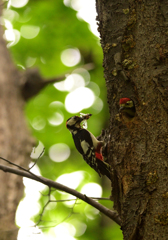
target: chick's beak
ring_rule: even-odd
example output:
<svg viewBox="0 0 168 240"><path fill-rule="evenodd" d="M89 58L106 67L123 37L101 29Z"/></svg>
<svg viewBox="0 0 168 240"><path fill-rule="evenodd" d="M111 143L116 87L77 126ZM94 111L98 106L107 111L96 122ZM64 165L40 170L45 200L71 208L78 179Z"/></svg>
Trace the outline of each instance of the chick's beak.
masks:
<svg viewBox="0 0 168 240"><path fill-rule="evenodd" d="M119 113L123 108L124 110L124 104L120 104Z"/></svg>

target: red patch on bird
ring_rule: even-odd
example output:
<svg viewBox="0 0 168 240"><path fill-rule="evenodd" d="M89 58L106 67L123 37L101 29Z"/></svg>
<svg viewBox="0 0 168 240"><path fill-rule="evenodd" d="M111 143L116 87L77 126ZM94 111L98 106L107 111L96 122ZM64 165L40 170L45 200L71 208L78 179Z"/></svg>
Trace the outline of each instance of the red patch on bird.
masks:
<svg viewBox="0 0 168 240"><path fill-rule="evenodd" d="M119 102L119 104L125 104L126 102L132 100L129 98L121 98Z"/></svg>
<svg viewBox="0 0 168 240"><path fill-rule="evenodd" d="M95 152L95 154L96 158L102 161L104 160L102 154Z"/></svg>

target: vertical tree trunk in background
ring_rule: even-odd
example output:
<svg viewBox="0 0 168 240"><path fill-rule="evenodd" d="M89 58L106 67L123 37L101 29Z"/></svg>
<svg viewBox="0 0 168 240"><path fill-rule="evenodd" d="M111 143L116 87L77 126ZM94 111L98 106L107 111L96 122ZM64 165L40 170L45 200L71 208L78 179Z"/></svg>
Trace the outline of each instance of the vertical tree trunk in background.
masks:
<svg viewBox="0 0 168 240"><path fill-rule="evenodd" d="M122 229L125 240L168 239L168 27L168 1L156 0L112 0L97 0L97 6L99 29L101 36L101 42L104 54L104 75L106 80L108 99L110 114L110 126L106 133L106 140L108 143L108 159L113 169L113 196L115 209L118 211L122 219ZM128 97L134 100L136 108L136 115L132 121L127 121L118 117L119 101L123 97Z"/></svg>
<svg viewBox="0 0 168 240"><path fill-rule="evenodd" d="M30 155L31 148L30 143L30 139L25 122L23 110L24 104L20 93L19 78L19 74L12 62L12 61L6 48L6 44L3 38L4 31L0 25L0 134L0 156L4 158L8 159L19 165L24 166L28 166L28 155ZM7 173L3 173L1 170L0 177L1 186L0 189L0 240L17 240L17 228L15 225L15 212L17 207L20 200L23 195L23 185L21 176L14 175ZM2 2L0 2L0 3L2 7Z"/></svg>

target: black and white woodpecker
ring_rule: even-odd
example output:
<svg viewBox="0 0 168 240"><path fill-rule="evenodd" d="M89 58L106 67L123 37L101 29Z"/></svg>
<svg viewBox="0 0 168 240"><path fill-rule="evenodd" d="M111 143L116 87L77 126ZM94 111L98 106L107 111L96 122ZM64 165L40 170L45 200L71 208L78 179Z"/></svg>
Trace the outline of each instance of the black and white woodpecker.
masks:
<svg viewBox="0 0 168 240"><path fill-rule="evenodd" d="M108 163L104 162L102 153L101 151L104 144L102 141L98 141L96 138L92 133L85 129L81 126L82 121L87 120L93 115L91 114L86 114L82 116L81 117L77 116L72 117L67 120L66 125L67 129L71 132L76 148L83 157L83 158L89 166L93 168L99 175L99 176L104 175L106 175L111 181L110 168L110 167Z"/></svg>

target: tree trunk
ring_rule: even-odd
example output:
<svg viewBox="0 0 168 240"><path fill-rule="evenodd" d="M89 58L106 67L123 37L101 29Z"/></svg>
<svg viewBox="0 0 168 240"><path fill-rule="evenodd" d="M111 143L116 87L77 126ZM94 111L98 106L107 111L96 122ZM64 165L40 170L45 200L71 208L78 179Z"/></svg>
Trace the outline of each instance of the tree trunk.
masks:
<svg viewBox="0 0 168 240"><path fill-rule="evenodd" d="M3 38L4 31L0 25L0 134L0 156L4 158L8 159L19 165L24 166L28 166L28 156L30 156L31 147L30 144L30 139L25 122L23 110L24 106L24 103L22 99L21 94L19 83L19 73L13 64L8 51L6 47L6 44ZM0 180L1 184L0 191L0 204L1 208L0 213L0 240L13 240L17 239L17 228L15 225L15 212L17 207L20 200L23 195L23 187L22 178L19 176L1 172L0 175ZM2 7L2 2L0 4Z"/></svg>
<svg viewBox="0 0 168 240"><path fill-rule="evenodd" d="M139 0L135 1L121 0L97 0L97 6L99 30L101 35L101 42L104 54L104 74L106 81L110 116L110 124L109 128L106 132L106 142L108 142L108 159L113 169L113 188L112 193L114 202L114 206L121 216L122 220L122 229L125 240L168 239L168 165L168 66L168 32L167 28L168 22L168 1L156 0ZM130 98L134 101L136 109L136 115L132 120L123 118L118 115L119 105L119 98L126 97Z"/></svg>

